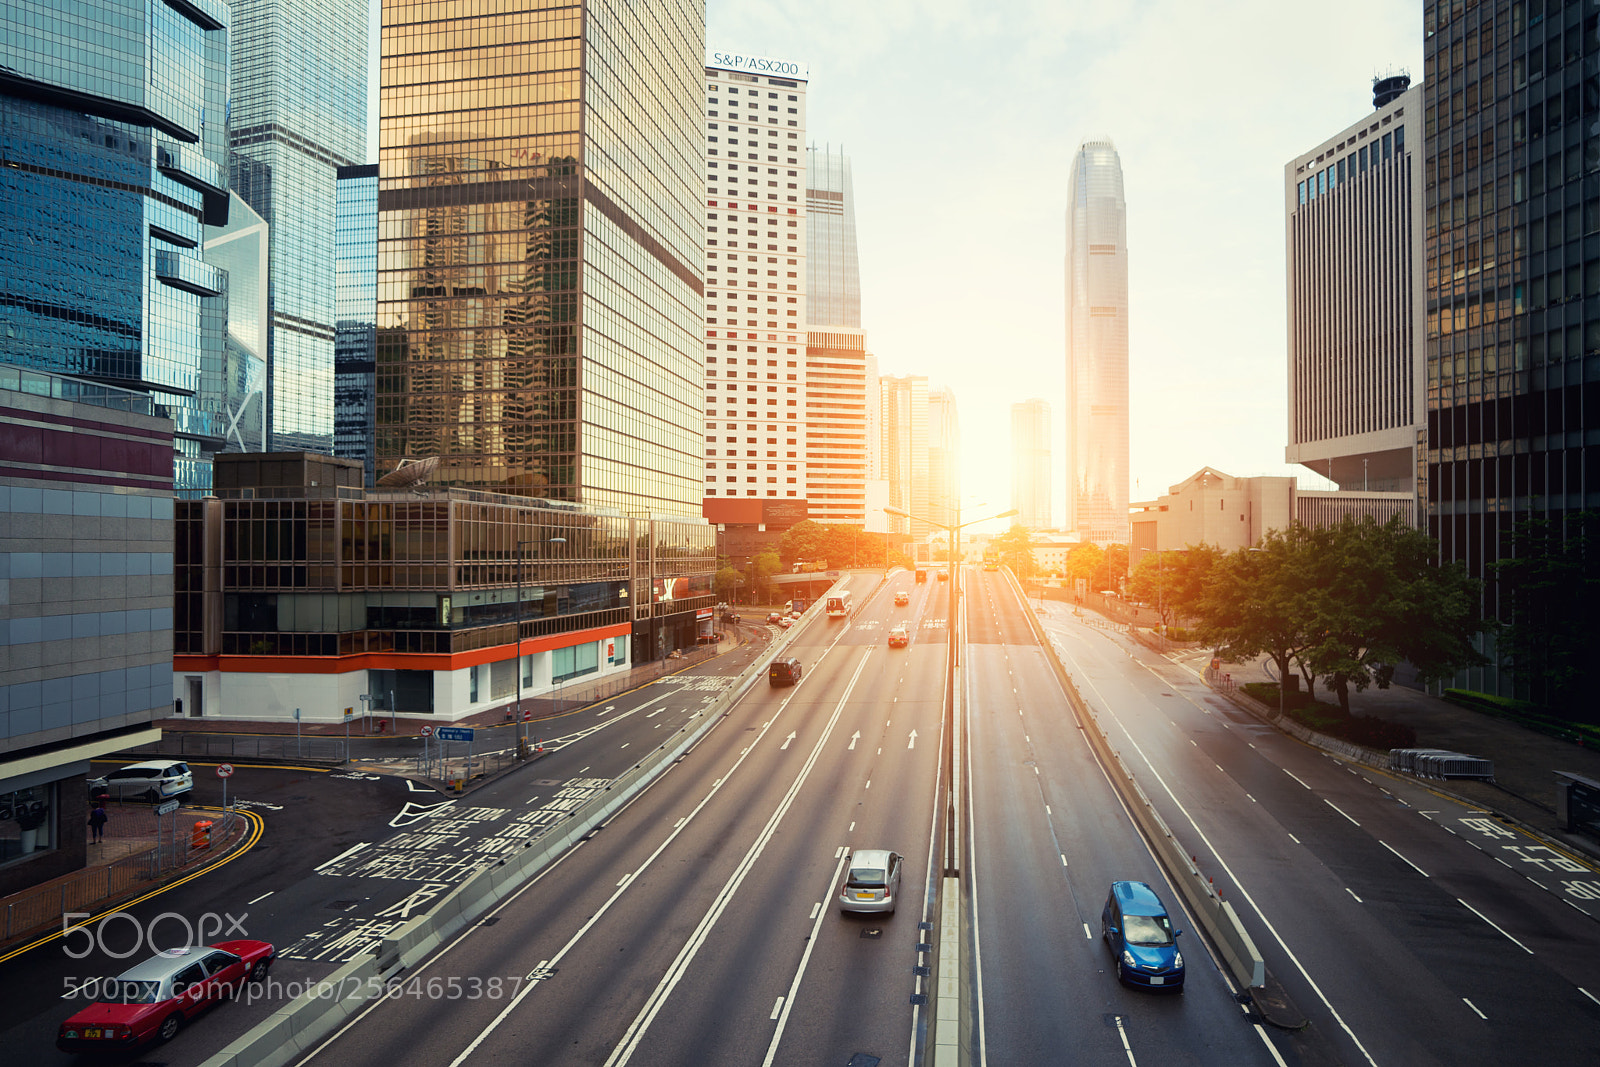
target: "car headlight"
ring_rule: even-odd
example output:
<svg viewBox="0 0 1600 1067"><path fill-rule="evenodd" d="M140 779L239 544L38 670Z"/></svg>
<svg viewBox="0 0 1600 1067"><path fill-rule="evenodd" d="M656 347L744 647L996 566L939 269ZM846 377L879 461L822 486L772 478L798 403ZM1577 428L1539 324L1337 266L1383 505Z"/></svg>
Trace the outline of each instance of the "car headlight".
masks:
<svg viewBox="0 0 1600 1067"><path fill-rule="evenodd" d="M1184 962L1181 952L1175 952L1174 957L1174 969L1184 969Z"/></svg>
<svg viewBox="0 0 1600 1067"><path fill-rule="evenodd" d="M1125 949L1122 955L1122 961L1125 967L1133 968L1137 966L1136 961L1131 952Z"/></svg>

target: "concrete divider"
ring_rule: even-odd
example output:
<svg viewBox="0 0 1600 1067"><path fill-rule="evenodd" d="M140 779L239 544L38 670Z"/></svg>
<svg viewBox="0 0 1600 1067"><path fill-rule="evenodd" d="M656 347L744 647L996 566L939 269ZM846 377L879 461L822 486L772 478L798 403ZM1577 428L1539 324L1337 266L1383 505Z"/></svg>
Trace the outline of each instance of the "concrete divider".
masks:
<svg viewBox="0 0 1600 1067"><path fill-rule="evenodd" d="M352 992L327 999L309 995L296 998L206 1061L206 1067L282 1067L325 1038L382 991L386 982L417 964L520 887L593 830L661 775L765 676L772 661L789 646L802 627L797 625L779 635L715 702L697 712L678 732L610 785L606 791L573 811L565 822L552 827L518 854L476 871L429 910L383 938L377 947L329 976L319 987ZM808 607L802 618L818 616L825 597Z"/></svg>
<svg viewBox="0 0 1600 1067"><path fill-rule="evenodd" d="M1024 612L1055 673L1084 732L1163 868L1190 910L1220 954L1237 984L1244 988L1258 987L1265 982L1264 961L1231 905L1223 901L1169 829L1115 749L1092 709L1079 693L1056 648L1031 610ZM1014 577L1007 572L1013 588L1027 606Z"/></svg>

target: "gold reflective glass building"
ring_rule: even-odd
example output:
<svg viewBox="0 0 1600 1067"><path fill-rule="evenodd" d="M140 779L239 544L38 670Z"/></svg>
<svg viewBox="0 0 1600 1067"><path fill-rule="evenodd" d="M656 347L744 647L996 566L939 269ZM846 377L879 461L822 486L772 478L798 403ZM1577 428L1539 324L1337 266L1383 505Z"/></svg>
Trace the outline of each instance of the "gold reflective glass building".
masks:
<svg viewBox="0 0 1600 1067"><path fill-rule="evenodd" d="M512 11L482 0L449 3L390 0L383 8L377 309L376 448L379 477L407 457L442 456L435 482L662 514L699 514L702 489L703 351L702 182L704 9L701 5L590 0L584 3L529 2Z"/></svg>

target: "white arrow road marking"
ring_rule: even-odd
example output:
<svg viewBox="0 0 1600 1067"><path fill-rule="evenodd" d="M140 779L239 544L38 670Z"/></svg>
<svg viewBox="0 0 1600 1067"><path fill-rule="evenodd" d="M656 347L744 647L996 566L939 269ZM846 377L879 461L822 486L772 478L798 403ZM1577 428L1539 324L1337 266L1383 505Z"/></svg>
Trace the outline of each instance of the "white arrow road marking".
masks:
<svg viewBox="0 0 1600 1067"><path fill-rule="evenodd" d="M908 749L914 749L917 736L917 732L914 728L909 734Z"/></svg>
<svg viewBox="0 0 1600 1067"><path fill-rule="evenodd" d="M780 746L780 750L786 750L789 746L789 745L797 736L796 732L791 732L784 740Z"/></svg>
<svg viewBox="0 0 1600 1067"><path fill-rule="evenodd" d="M861 735L859 731L857 731L852 736L849 744L847 750L854 750Z"/></svg>

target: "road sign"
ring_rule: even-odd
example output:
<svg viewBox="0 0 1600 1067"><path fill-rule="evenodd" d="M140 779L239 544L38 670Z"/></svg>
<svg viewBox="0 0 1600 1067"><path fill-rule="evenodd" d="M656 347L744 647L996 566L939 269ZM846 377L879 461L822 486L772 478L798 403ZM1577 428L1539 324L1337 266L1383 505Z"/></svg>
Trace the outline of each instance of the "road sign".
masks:
<svg viewBox="0 0 1600 1067"><path fill-rule="evenodd" d="M472 742L474 735L473 728L449 727L438 727L435 735L442 741Z"/></svg>
<svg viewBox="0 0 1600 1067"><path fill-rule="evenodd" d="M176 811L180 805L178 800L173 799L165 802L157 806L154 810L154 815L159 816L166 815Z"/></svg>
<svg viewBox="0 0 1600 1067"><path fill-rule="evenodd" d="M523 710L523 721L532 721L533 717L531 708Z"/></svg>
<svg viewBox="0 0 1600 1067"><path fill-rule="evenodd" d="M216 773L219 778L225 779L231 776L234 772L234 768L231 764L223 763L216 768Z"/></svg>
<svg viewBox="0 0 1600 1067"><path fill-rule="evenodd" d="M420 727L420 735L424 737L432 736L434 732L434 728L430 725L424 725Z"/></svg>

